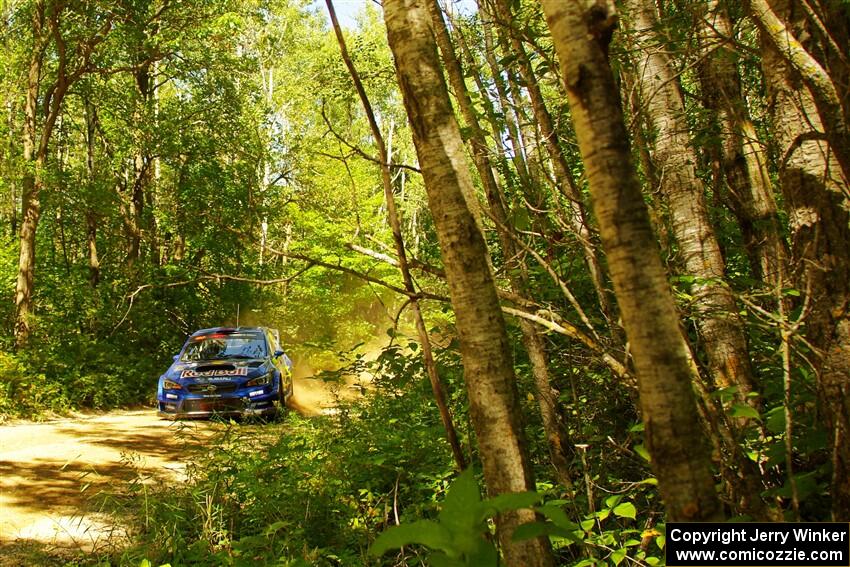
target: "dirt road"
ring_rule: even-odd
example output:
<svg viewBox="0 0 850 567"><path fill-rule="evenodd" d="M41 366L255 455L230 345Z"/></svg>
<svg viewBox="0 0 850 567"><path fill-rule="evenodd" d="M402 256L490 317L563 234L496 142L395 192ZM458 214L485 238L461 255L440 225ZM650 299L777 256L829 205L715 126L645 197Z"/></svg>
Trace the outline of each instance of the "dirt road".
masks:
<svg viewBox="0 0 850 567"><path fill-rule="evenodd" d="M129 482L140 472L154 479L181 478L184 466L180 459L182 442L177 439L179 423L159 419L153 410L122 411L96 416L84 416L41 423L14 424L0 427L0 545L17 540L34 540L49 545L82 547L89 550L97 547L113 536L120 536L106 517L88 510L90 496L121 483ZM187 438L205 436L209 430L207 422L189 422L184 426Z"/></svg>
<svg viewBox="0 0 850 567"><path fill-rule="evenodd" d="M60 419L43 423L19 423L0 426L0 565L13 564L3 561L3 550L15 542L36 542L42 547L71 547L90 551L122 539L122 527L114 525L114 520L92 510L92 495L107 491L141 476L152 482L169 479L182 480L185 468L186 447L200 444L221 425L206 421L175 422L158 418L153 410L138 410ZM315 415L330 411L339 392L335 392L320 380L296 375L293 407L303 415ZM354 394L344 390L341 394L347 397Z"/></svg>

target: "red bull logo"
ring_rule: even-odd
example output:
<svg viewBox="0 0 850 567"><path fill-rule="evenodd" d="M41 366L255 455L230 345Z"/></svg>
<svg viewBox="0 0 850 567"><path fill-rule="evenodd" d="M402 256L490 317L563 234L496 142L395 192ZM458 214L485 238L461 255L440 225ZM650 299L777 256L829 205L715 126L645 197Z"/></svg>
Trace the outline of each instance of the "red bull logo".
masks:
<svg viewBox="0 0 850 567"><path fill-rule="evenodd" d="M241 368L229 369L223 369L209 370L200 372L193 370L186 370L182 371L180 377L183 378L202 378L225 377L241 376L243 377L248 375L248 367L239 367Z"/></svg>

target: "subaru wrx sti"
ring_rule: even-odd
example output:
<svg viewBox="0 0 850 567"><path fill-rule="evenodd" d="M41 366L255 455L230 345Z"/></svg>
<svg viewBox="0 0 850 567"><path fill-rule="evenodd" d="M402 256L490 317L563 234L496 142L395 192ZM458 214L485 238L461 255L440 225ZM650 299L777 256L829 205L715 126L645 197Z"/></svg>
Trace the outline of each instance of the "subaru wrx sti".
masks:
<svg viewBox="0 0 850 567"><path fill-rule="evenodd" d="M159 379L157 394L158 412L159 416L176 418L191 417L207 417L216 415L271 416L282 410L293 394L292 363L279 345L276 331L263 327L219 327L197 331L189 337L169 368Z"/></svg>

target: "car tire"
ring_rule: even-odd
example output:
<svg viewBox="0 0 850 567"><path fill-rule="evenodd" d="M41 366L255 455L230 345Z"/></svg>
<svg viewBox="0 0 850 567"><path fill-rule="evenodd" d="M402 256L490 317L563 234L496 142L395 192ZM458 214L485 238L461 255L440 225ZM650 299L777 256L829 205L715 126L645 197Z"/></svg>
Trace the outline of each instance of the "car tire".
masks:
<svg viewBox="0 0 850 567"><path fill-rule="evenodd" d="M289 386L287 394L285 396L285 403L288 404L290 403L294 394L294 381L290 374Z"/></svg>
<svg viewBox="0 0 850 567"><path fill-rule="evenodd" d="M277 403L278 411L278 415L282 415L287 409L288 403L291 398L292 394L292 384L290 381L289 387L286 392L284 389L284 382L282 374L280 380L279 393Z"/></svg>

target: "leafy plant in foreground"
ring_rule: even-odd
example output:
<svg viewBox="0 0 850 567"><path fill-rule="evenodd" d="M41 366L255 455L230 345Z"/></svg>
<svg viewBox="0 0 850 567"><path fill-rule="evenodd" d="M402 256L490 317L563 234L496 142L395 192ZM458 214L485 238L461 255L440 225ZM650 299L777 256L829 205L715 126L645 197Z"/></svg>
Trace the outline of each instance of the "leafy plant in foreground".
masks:
<svg viewBox="0 0 850 567"><path fill-rule="evenodd" d="M429 558L429 563L435 567L455 567L466 566L487 567L499 565L499 555L492 541L486 537L490 533L487 520L504 511L530 507L539 502L543 496L533 492L503 494L487 500L481 500L478 486L472 471L468 469L451 484L440 512L436 521L424 520L393 527L382 533L370 548L370 554L377 556L383 555L386 551L412 544L421 544L435 551Z"/></svg>

